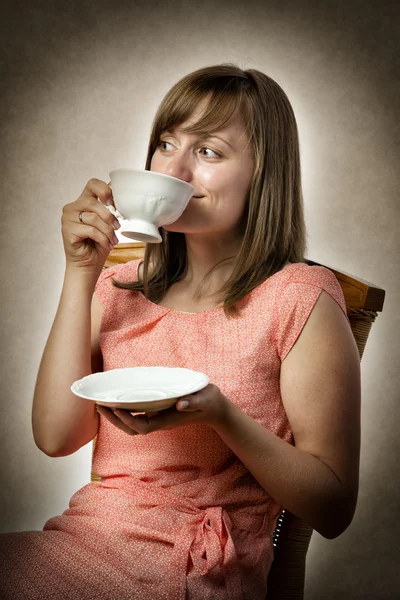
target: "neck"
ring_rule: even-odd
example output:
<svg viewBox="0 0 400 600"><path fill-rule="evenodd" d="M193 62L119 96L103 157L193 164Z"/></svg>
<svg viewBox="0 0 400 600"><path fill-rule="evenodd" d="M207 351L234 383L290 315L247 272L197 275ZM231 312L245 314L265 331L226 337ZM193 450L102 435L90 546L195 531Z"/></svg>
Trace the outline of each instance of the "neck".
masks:
<svg viewBox="0 0 400 600"><path fill-rule="evenodd" d="M188 289L196 289L209 271L223 260L224 262L215 268L208 281L205 291L207 294L211 294L221 287L221 286L229 277L233 269L236 257L240 247L241 240L236 239L224 239L212 237L186 235L187 257L188 269L183 281Z"/></svg>

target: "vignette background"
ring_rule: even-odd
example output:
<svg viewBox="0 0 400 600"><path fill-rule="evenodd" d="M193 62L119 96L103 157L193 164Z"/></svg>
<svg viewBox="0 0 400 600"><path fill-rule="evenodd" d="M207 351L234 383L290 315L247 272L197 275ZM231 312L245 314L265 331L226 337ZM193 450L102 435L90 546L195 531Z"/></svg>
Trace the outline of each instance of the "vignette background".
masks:
<svg viewBox="0 0 400 600"><path fill-rule="evenodd" d="M307 560L306 599L395 599L400 589L398 508L399 420L399 241L398 168L399 161L398 42L399 9L396 2L290 0L204 1L196 6L183 1L77 1L35 0L29 3L6 0L1 4L2 96L0 100L2 173L0 272L2 414L0 432L2 442L0 510L2 531L41 529L47 519L66 510L71 495L89 481L91 448L89 444L71 457L52 459L39 452L33 441L30 418L33 391L40 359L58 304L65 264L60 229L61 207L77 198L91 176L108 181L108 172L115 167L143 168L152 118L163 95L184 74L206 65L232 61L243 68L259 68L277 81L286 92L294 108L300 132L303 184L308 232L308 257L369 280L387 291L384 310L373 326L362 363L362 447L360 493L356 515L349 529L336 540L326 540L314 532Z"/></svg>

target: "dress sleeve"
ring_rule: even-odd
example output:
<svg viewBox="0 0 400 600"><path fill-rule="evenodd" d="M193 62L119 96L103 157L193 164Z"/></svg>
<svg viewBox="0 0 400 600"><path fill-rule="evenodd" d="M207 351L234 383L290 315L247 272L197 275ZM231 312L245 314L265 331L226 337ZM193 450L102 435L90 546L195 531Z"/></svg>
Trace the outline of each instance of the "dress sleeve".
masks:
<svg viewBox="0 0 400 600"><path fill-rule="evenodd" d="M342 290L333 272L324 267L303 265L301 269L292 276L283 288L277 300L277 315L278 319L276 339L277 351L282 362L294 345L305 325L323 289L340 305L350 328L350 323L347 316L346 304Z"/></svg>
<svg viewBox="0 0 400 600"><path fill-rule="evenodd" d="M103 269L97 281L95 288L95 293L104 309L111 299L116 289L112 282L112 277L119 281L132 282L137 280L137 268L140 260L130 261L130 262L113 266Z"/></svg>

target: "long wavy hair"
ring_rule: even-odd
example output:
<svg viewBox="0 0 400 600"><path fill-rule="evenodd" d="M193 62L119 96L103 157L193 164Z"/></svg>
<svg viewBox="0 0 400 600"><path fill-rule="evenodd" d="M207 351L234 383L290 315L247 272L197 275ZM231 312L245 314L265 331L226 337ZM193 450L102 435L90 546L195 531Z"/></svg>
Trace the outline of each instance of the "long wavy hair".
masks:
<svg viewBox="0 0 400 600"><path fill-rule="evenodd" d="M207 100L207 107L196 123L185 129L188 133L209 134L225 125L237 110L242 116L249 142L253 149L255 167L242 220L242 241L237 255L224 260L234 260L233 269L230 276L214 295L218 304L222 304L227 317L240 316L236 304L255 288L289 263L305 262L306 239L301 182L300 155L297 125L292 107L284 91L274 80L258 70L243 70L231 63L202 68L183 77L164 97L154 119L149 144L145 169L150 170L151 159L158 146L161 135L183 124L194 114L200 102ZM187 252L184 232L168 232L160 227L161 244L147 244L144 255L142 280L130 283L114 282L117 287L143 293L148 300L159 304L171 285L183 279L187 271ZM201 289L212 272L221 262L208 271L195 296L201 297Z"/></svg>

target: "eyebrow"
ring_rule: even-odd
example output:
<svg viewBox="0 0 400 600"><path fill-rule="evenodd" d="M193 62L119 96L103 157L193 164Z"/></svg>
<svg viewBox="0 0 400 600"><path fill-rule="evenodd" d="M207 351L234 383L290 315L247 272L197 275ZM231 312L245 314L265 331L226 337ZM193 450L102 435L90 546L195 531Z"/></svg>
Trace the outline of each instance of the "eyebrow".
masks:
<svg viewBox="0 0 400 600"><path fill-rule="evenodd" d="M212 133L206 133L208 132L201 133L201 132L197 134L191 134L193 135L197 135L204 140L207 140L211 138L217 138L228 146L234 151L233 147L228 141L221 137ZM163 133L173 135L174 129L172 130L167 130ZM176 131L187 132L186 130L178 127L174 130Z"/></svg>
<svg viewBox="0 0 400 600"><path fill-rule="evenodd" d="M208 135L204 137L206 138L203 139L216 138L218 139L227 145L233 150L235 150L234 149L231 144L224 139L217 135L211 134Z"/></svg>

